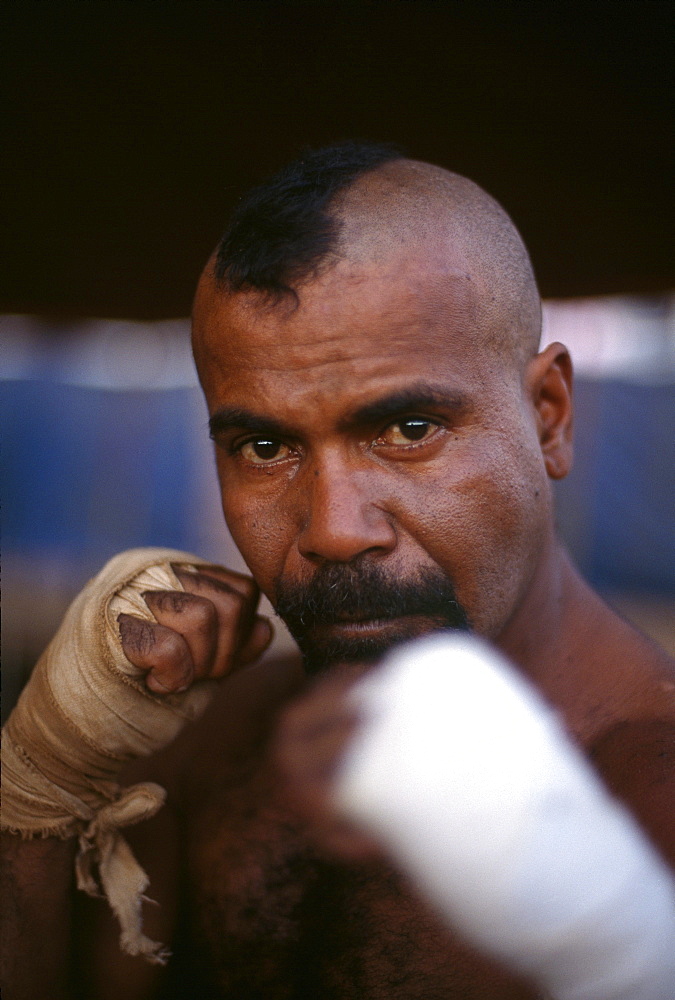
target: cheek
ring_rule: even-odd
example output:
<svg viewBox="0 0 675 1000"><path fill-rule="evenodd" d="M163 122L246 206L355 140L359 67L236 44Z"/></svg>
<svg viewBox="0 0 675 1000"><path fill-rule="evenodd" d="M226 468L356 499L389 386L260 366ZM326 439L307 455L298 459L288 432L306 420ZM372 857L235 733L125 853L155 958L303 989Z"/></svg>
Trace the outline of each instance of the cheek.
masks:
<svg viewBox="0 0 675 1000"><path fill-rule="evenodd" d="M275 579L281 574L285 563L291 530L278 505L259 495L255 491L238 488L224 476L220 474L221 500L225 520L232 537L257 584L268 598L273 599L273 587Z"/></svg>
<svg viewBox="0 0 675 1000"><path fill-rule="evenodd" d="M540 457L526 449L511 446L491 447L489 442L471 450L413 489L401 493L398 518L403 528L426 553L451 576L460 602L465 607L476 630L482 634L495 636L509 618L532 576L545 532L550 501L550 493Z"/></svg>

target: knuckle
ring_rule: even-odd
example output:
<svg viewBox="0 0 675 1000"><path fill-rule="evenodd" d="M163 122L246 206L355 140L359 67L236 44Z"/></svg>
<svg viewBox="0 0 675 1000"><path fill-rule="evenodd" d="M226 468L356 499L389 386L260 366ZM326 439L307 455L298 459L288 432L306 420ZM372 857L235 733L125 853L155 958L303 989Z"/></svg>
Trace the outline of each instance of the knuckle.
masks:
<svg viewBox="0 0 675 1000"><path fill-rule="evenodd" d="M204 566L199 574L207 585L221 592L236 596L240 600L248 601L257 598L259 592L256 583L251 577L216 566Z"/></svg>
<svg viewBox="0 0 675 1000"><path fill-rule="evenodd" d="M127 651L139 657L143 658L150 654L155 647L157 642L156 632L153 623L128 615L120 615L118 619L118 625L123 646Z"/></svg>
<svg viewBox="0 0 675 1000"><path fill-rule="evenodd" d="M186 659L186 649L184 641L179 634L168 629L162 632L156 641L156 659L178 663Z"/></svg>
<svg viewBox="0 0 675 1000"><path fill-rule="evenodd" d="M149 591L142 595L147 604L152 608L161 612L177 614L182 614L189 607L193 600L193 596L185 592L177 591Z"/></svg>
<svg viewBox="0 0 675 1000"><path fill-rule="evenodd" d="M179 563L170 563L171 568L176 576L180 577L185 576L191 577L195 575L195 571L187 567L189 566Z"/></svg>
<svg viewBox="0 0 675 1000"><path fill-rule="evenodd" d="M239 595L230 591L223 591L214 598L214 602L226 618L231 619L236 619L242 612L245 604Z"/></svg>
<svg viewBox="0 0 675 1000"><path fill-rule="evenodd" d="M253 579L242 575L236 577L236 589L243 599L247 601L251 601L257 598L258 594L258 588Z"/></svg>
<svg viewBox="0 0 675 1000"><path fill-rule="evenodd" d="M196 598L190 607L190 614L191 624L195 631L201 634L209 634L213 632L217 624L217 612L212 602L203 598Z"/></svg>
<svg viewBox="0 0 675 1000"><path fill-rule="evenodd" d="M243 606L242 597L224 586L220 585L218 589L210 589L208 598L204 600L213 607L214 621L217 624L229 624L237 619L241 613Z"/></svg>

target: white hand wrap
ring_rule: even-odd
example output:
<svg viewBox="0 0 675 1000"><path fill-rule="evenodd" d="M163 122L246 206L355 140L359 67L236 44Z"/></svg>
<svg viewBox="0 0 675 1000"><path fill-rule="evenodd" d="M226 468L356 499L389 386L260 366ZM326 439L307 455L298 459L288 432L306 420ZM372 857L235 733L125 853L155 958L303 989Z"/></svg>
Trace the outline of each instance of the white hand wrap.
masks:
<svg viewBox="0 0 675 1000"><path fill-rule="evenodd" d="M456 929L480 947L532 978L558 1000L671 1000L675 994L675 886L672 876L625 809L615 802L534 689L492 649L468 637L436 637L396 650L382 668L360 681L351 696L363 720L338 775L336 800L344 815L372 832Z"/></svg>
<svg viewBox="0 0 675 1000"><path fill-rule="evenodd" d="M94 896L99 894L94 871L120 923L122 948L132 954L145 954L151 961L164 962L168 953L141 933L141 899L149 881L118 830L155 814L164 801L165 792L159 785L147 782L121 790L116 777L124 763L162 748L204 711L214 691L214 682L200 682L182 694L158 696L147 689L141 672L129 662L122 651L117 618L123 611L154 622L154 618L140 594L148 590L183 590L170 563L196 567L204 561L185 553L166 549L137 549L122 553L111 560L73 601L56 636L40 659L4 729L2 752L3 781L2 828L24 836L79 836L80 846L76 864L78 886Z"/></svg>

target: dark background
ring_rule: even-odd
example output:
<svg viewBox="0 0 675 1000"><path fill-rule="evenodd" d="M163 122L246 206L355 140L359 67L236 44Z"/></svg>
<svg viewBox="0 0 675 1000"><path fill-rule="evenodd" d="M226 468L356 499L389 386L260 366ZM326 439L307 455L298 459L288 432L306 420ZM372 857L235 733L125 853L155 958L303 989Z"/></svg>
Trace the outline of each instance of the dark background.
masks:
<svg viewBox="0 0 675 1000"><path fill-rule="evenodd" d="M440 2L280 3L263 0L156 2L5 0L0 9L4 136L2 177L4 278L0 295L0 312L154 318L187 315L197 274L213 246L239 193L305 146L353 136L395 141L411 154L471 175L500 199L515 218L530 246L545 296L659 292L672 287L672 125L673 5L659 0L600 2Z"/></svg>

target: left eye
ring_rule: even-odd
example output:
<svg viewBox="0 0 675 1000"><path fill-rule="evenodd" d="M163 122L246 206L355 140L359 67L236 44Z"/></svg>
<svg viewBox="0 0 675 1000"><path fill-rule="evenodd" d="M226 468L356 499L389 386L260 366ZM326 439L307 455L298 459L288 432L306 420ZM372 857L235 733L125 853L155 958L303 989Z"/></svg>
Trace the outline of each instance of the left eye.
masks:
<svg viewBox="0 0 675 1000"><path fill-rule="evenodd" d="M287 457L289 453L289 448L280 442L275 440L261 437L244 443L239 449L242 457L252 464L260 465L274 462Z"/></svg>
<svg viewBox="0 0 675 1000"><path fill-rule="evenodd" d="M421 441L431 436L437 430L438 425L428 420L421 418L408 418L391 424L380 436L379 441L384 444L395 445L404 445Z"/></svg>

